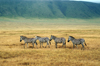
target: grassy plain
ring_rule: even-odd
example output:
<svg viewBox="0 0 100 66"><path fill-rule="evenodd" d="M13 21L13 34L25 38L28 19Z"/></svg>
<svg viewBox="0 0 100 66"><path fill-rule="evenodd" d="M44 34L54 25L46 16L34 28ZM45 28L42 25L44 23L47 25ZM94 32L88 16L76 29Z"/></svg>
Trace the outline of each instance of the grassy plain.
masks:
<svg viewBox="0 0 100 66"><path fill-rule="evenodd" d="M74 30L79 29L100 29L100 18L90 19L80 19L68 18L64 19L66 18L62 19L63 18L52 19L46 19L38 18L40 19L34 18L27 19L25 18L10 18L0 17L0 30L58 30L56 29L61 30L68 30L73 29L71 30L76 29Z"/></svg>
<svg viewBox="0 0 100 66"><path fill-rule="evenodd" d="M9 23L7 18L7 20L4 19L4 20L0 21L1 25L0 26L1 31L0 29L0 66L100 66L100 33L99 24L95 23L96 24L88 24L87 22L87 25L82 23L78 24L71 23L70 24L71 20L67 19L69 20L69 23L64 23L64 22L68 21L65 18L63 21L60 19L57 20L53 19L55 22L59 20L61 20L63 23L63 25L60 21L56 24L57 23L50 23L48 22L52 22L52 20L47 20L41 19L40 23L38 22L36 24L32 22L31 21L30 19L27 20L26 21L30 20L28 21L30 22L23 23L22 22L24 22L24 19L18 23L16 23L17 21L16 19L12 20L9 20ZM20 42L20 36L22 35L32 38L30 37L35 37L36 35L44 37L50 37L50 35L54 35L58 37L65 37L66 39L66 46L67 48L62 47L61 48L62 44L58 44L57 48L56 50L54 42L52 39L51 43L50 48L40 48L39 42L37 40L38 44L38 50L36 47L32 49L32 44L29 44L29 47L24 49L24 41ZM85 46L85 50L81 50L82 45L78 45L78 49L76 48L73 49L73 46L71 42L68 43L67 40L69 35L74 36L76 38L84 38L86 40L87 46ZM94 21L92 20L80 20L74 19L71 21L81 22ZM48 23L41 23L41 21L45 22L47 21ZM35 20L31 20L33 21L40 21L35 19ZM62 25L61 29L57 27L61 26ZM46 46L46 43L42 44L45 46ZM5 22L3 21L5 20ZM28 27L27 25L28 23ZM67 28L66 26L67 24ZM75 26L77 25L77 27ZM50 26L47 26L48 25ZM39 26L41 27L38 27Z"/></svg>

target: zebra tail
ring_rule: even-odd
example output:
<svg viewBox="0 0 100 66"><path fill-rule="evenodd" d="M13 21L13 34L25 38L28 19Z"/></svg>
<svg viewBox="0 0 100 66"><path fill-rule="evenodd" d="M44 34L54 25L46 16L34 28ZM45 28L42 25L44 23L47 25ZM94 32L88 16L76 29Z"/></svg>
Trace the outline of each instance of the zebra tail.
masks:
<svg viewBox="0 0 100 66"><path fill-rule="evenodd" d="M85 46L87 46L86 42L85 41Z"/></svg>

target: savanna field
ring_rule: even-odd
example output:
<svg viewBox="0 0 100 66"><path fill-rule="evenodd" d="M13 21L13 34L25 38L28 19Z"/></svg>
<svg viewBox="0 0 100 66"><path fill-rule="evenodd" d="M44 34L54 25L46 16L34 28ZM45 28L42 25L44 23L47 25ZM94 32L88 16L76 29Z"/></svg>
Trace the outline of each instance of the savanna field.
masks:
<svg viewBox="0 0 100 66"><path fill-rule="evenodd" d="M25 19L12 19L0 18L1 19L3 19L0 22L0 66L100 66L100 30L99 23L100 19L88 19L84 20L80 19L55 19L51 20L45 19L47 20L41 19L37 19L33 20L29 19L23 20ZM62 37L66 38L66 49L64 46L62 49L62 44L57 44L57 50L55 47L55 43L53 39L51 42L50 49L49 47L45 48L41 47L40 49L40 45L38 39L37 41L38 45L38 49L37 49L35 44L34 43L34 48L31 47L33 47L31 43L30 42L27 49L27 43L24 50L24 41L20 42L20 36L22 36L22 35L27 37L29 38L33 38L36 36L47 37L51 38L49 37L52 35L59 37ZM69 43L67 42L68 38L68 36L73 36L78 39L79 38L84 38L86 42L87 45L84 50L81 50L82 45L78 45L78 50L76 47L74 48L73 49L73 45L71 41ZM43 46L46 46L46 43L44 43ZM91 25L90 23L91 21Z"/></svg>

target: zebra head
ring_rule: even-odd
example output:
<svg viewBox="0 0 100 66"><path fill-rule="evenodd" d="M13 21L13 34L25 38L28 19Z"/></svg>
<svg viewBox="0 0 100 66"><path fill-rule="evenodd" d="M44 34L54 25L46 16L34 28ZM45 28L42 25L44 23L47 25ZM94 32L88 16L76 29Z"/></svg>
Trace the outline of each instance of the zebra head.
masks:
<svg viewBox="0 0 100 66"><path fill-rule="evenodd" d="M22 40L22 36L20 36L20 43Z"/></svg>
<svg viewBox="0 0 100 66"><path fill-rule="evenodd" d="M53 38L52 34L49 41L51 41Z"/></svg>
<svg viewBox="0 0 100 66"><path fill-rule="evenodd" d="M26 38L28 38L24 36L20 36L20 42Z"/></svg>
<svg viewBox="0 0 100 66"><path fill-rule="evenodd" d="M72 36L69 36L68 41L69 42L71 40L76 39Z"/></svg>

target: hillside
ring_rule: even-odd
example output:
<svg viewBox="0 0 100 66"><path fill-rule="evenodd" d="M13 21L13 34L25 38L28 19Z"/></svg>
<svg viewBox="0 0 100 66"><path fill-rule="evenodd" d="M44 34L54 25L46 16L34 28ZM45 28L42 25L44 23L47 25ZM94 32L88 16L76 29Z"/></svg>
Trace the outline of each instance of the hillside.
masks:
<svg viewBox="0 0 100 66"><path fill-rule="evenodd" d="M100 4L95 3L83 2L67 1L63 1L59 0L59 1L54 0L46 1L41 1L43 0L39 1L39 0L37 1L33 0L35 1L28 0L30 1L24 0L20 0L22 1L16 0L11 1L13 0L6 1L8 0L0 0L0 17L27 17L25 18L29 17L28 18L32 17L33 19L33 17L38 18L67 18L65 17L70 18L91 18L100 17Z"/></svg>

